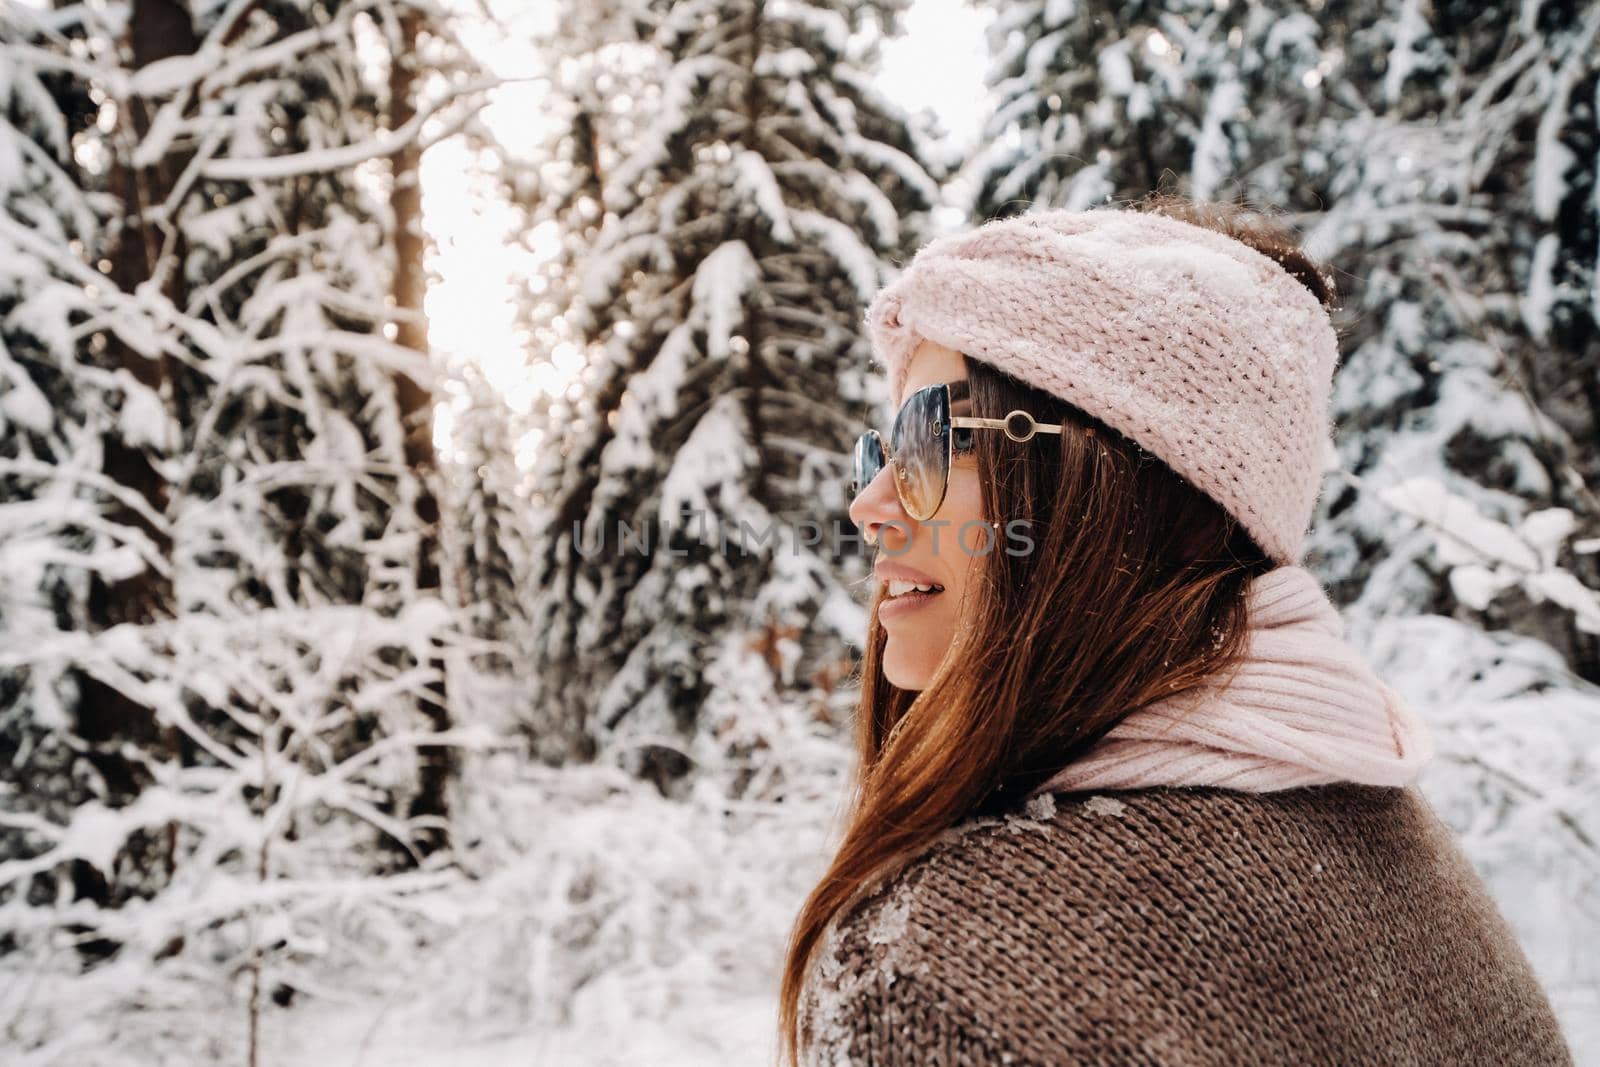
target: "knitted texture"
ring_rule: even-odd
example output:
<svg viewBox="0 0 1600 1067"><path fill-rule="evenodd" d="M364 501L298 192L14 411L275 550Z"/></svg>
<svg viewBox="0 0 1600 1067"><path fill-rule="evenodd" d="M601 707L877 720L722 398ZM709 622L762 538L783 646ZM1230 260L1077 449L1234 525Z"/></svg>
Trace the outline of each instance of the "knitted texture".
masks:
<svg viewBox="0 0 1600 1067"><path fill-rule="evenodd" d="M901 403L908 360L923 338L961 352L1076 405L1146 449L1236 517L1276 562L1296 563L1333 450L1328 403L1338 352L1333 325L1315 296L1273 259L1226 235L1175 219L1139 211L1104 208L1075 212L1055 209L989 223L927 243L896 280L878 293L865 314L875 354L885 364L895 407Z"/></svg>
<svg viewBox="0 0 1600 1067"><path fill-rule="evenodd" d="M1038 788L1035 793L1128 788L1152 785L1216 785L1242 790L1265 791L1344 781L1372 785L1400 786L1412 782L1434 751L1426 725L1389 686L1376 676L1344 638L1343 620L1312 572L1298 565L1277 567L1253 579L1246 589L1249 628L1245 653L1235 673L1165 697L1128 714L1095 745Z"/></svg>
<svg viewBox="0 0 1600 1067"><path fill-rule="evenodd" d="M1142 1067L1234 1067L1238 1064L1445 1067L1559 1067L1573 1062L1547 997L1503 917L1443 823L1415 789L1340 784L1267 793L1164 788L1070 797L1039 796L1015 813L964 822L850 908L825 933L801 999L801 1063L827 1067Z"/></svg>

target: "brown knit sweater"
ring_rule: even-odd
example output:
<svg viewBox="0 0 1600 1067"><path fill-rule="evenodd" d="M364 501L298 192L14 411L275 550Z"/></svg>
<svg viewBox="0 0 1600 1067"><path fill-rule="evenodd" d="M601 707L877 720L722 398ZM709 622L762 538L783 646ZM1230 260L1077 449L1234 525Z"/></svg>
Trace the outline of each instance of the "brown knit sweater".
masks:
<svg viewBox="0 0 1600 1067"><path fill-rule="evenodd" d="M828 928L802 999L802 1063L827 1067L1153 1065L1568 1065L1572 1062L1545 994L1500 913L1445 826L1416 789L1340 784L1262 793L1162 787L1096 795L1042 795L1016 813L962 823Z"/></svg>

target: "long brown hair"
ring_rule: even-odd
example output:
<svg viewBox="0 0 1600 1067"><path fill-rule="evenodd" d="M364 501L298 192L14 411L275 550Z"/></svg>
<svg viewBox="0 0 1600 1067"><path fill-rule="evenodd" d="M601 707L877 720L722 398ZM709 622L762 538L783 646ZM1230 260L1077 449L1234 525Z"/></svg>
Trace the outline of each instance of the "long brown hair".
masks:
<svg viewBox="0 0 1600 1067"><path fill-rule="evenodd" d="M1232 516L1135 443L1077 407L968 357L972 413L996 418L1015 408L1066 426L1057 448L1037 441L1018 445L999 433L975 436L985 515L992 521L1025 520L1033 549L1024 555L1005 552L1003 535L968 585L960 629L926 690L897 689L881 673L885 635L872 602L855 728L857 764L843 838L826 874L807 898L792 929L780 995L780 1062L799 1063L799 1001L814 952L830 921L898 871L946 829L968 817L1003 812L1093 745L1133 709L1230 669L1243 654L1248 622L1243 594L1247 581L1274 565ZM1329 306L1334 287L1284 227L1236 203L1199 204L1160 192L1130 205L1225 232L1277 260Z"/></svg>

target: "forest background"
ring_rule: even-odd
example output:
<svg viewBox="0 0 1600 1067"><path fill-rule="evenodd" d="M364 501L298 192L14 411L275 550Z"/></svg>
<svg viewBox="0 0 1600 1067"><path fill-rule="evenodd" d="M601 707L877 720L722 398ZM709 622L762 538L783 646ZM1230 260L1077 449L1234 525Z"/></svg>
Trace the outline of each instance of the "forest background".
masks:
<svg viewBox="0 0 1600 1067"><path fill-rule="evenodd" d="M1373 667L1427 719L1440 748L1419 786L1454 829L1528 951L1583 1064L1600 1065L1600 138L1600 4L1439 0L1158 0L1128 4L1062 0L14 0L0 4L0 1049L7 1064L767 1063L783 938L823 865L848 778L867 558L805 533L845 517L849 442L887 412L860 323L865 304L931 236L1025 210L1125 202L1158 188L1265 207L1292 225L1341 286L1336 468L1329 469L1307 555ZM579 551L619 523L657 535L645 551ZM774 535L743 553L718 550L744 523Z"/></svg>

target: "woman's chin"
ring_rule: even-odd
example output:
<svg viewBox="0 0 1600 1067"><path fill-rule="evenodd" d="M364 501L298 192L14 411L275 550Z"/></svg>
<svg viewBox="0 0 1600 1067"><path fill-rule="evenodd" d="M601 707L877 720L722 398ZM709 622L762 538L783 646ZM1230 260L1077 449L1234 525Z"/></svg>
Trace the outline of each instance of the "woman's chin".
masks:
<svg viewBox="0 0 1600 1067"><path fill-rule="evenodd" d="M911 691L922 691L930 681L937 667L937 658L928 657L926 646L911 649L905 648L905 641L897 641L892 635L886 642L882 667L883 674L886 680L899 689Z"/></svg>

